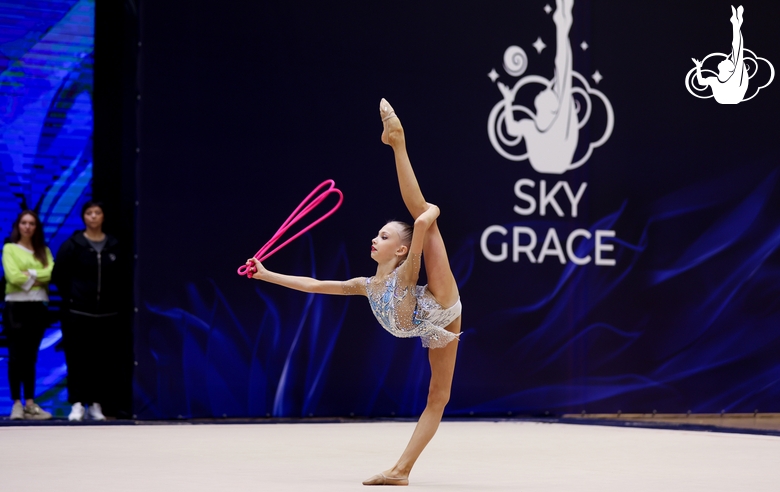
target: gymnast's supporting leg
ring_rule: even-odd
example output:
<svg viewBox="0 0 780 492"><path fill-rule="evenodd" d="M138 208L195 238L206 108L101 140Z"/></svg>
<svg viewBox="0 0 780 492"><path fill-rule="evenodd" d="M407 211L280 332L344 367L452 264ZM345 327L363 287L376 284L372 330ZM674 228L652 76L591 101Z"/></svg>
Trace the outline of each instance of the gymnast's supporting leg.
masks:
<svg viewBox="0 0 780 492"><path fill-rule="evenodd" d="M363 482L364 485L407 485L409 475L416 461L437 430L442 418L444 409L449 400L457 350L458 341L456 340L441 348L429 349L429 359L431 367L431 379L426 407L417 424L410 440L400 458L392 468ZM456 333L460 331L461 319L460 317L446 328Z"/></svg>
<svg viewBox="0 0 780 492"><path fill-rule="evenodd" d="M456 340L441 348L429 349L429 360L431 368L431 377L427 403L408 444L398 461L391 469L364 482L367 485L406 485L412 468L426 446L438 429L445 407L449 400L457 352L458 341ZM458 289L450 269L443 240L435 222L428 231L423 250L429 282L429 291L445 306L450 306L458 300ZM382 139L394 149L399 182L404 201L411 214L416 218L428 208L414 174L406 150L403 130L397 117L385 119L386 129ZM460 333L461 318L459 317L445 328L454 333ZM380 110L384 119L393 109L382 99ZM437 292L431 288L434 281Z"/></svg>
<svg viewBox="0 0 780 492"><path fill-rule="evenodd" d="M458 340L454 341L441 348L428 350L431 375L427 403L408 444L395 466L384 474L389 477L408 477L414 464L428 443L433 437L437 430L442 418L445 407L449 400L457 352ZM446 328L455 333L460 332L461 316Z"/></svg>

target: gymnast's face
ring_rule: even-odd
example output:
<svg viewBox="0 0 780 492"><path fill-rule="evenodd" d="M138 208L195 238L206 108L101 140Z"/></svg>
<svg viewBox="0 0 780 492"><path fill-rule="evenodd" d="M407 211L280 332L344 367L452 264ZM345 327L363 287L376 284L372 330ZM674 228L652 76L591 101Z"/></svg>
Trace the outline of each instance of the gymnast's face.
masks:
<svg viewBox="0 0 780 492"><path fill-rule="evenodd" d="M558 109L558 100L552 90L547 89L539 93L536 97L534 103L536 111L536 123L538 128L542 130L546 129L550 124L554 117Z"/></svg>
<svg viewBox="0 0 780 492"><path fill-rule="evenodd" d="M400 226L395 223L391 222L382 227L375 238L372 239L371 253L371 257L379 263L384 263L395 260L404 256L408 249L402 242L400 231Z"/></svg>
<svg viewBox="0 0 780 492"><path fill-rule="evenodd" d="M730 77L734 70L734 64L730 60L726 59L718 64L719 73L718 78L722 83Z"/></svg>

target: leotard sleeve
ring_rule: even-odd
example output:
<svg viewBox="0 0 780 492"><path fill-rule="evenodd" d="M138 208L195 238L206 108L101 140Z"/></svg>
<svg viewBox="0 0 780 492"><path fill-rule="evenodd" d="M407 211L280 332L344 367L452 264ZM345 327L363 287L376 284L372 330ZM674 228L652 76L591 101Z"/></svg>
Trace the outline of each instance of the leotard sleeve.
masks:
<svg viewBox="0 0 780 492"><path fill-rule="evenodd" d="M344 295L360 295L367 296L366 287L366 277L357 277L352 279L342 282L342 291Z"/></svg>

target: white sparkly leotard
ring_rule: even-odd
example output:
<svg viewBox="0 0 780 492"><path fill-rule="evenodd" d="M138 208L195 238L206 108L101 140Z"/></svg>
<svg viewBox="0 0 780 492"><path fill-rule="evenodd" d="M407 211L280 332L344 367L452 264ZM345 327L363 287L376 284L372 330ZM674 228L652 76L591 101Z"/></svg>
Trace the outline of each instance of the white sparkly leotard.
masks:
<svg viewBox="0 0 780 492"><path fill-rule="evenodd" d="M462 305L459 299L453 306L444 309L438 302L426 286L412 285L400 285L397 267L384 281L375 277L366 278L360 277L343 283L344 294L366 294L373 313L383 328L394 336L403 338L420 337L424 348L441 348L460 336L444 329L461 315ZM412 258L413 261L420 258Z"/></svg>

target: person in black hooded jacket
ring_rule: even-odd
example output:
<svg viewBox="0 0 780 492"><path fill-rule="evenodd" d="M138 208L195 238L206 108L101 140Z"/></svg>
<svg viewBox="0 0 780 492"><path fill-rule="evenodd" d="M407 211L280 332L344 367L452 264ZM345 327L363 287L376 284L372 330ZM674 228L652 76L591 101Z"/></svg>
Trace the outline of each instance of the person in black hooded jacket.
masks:
<svg viewBox="0 0 780 492"><path fill-rule="evenodd" d="M62 244L56 256L55 268L52 274L52 282L57 286L62 298L62 328L68 374L67 378L68 398L73 407L68 420L81 421L85 415L94 420L105 420L101 405L111 395L110 386L115 366L112 356L115 352L119 333L122 329L122 277L118 239L103 232L102 227L104 219L103 206L100 202L90 201L82 207L82 218L87 228L83 231L77 231Z"/></svg>

